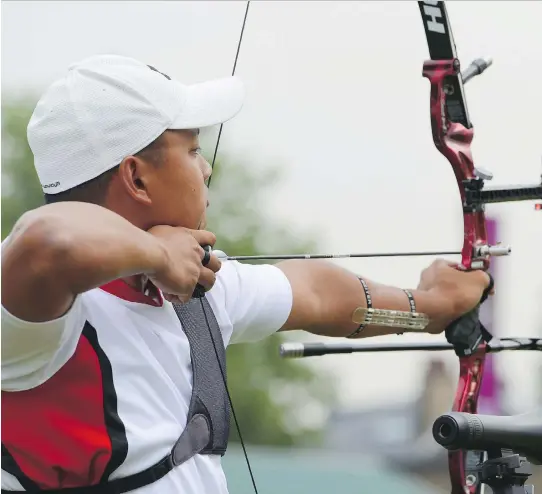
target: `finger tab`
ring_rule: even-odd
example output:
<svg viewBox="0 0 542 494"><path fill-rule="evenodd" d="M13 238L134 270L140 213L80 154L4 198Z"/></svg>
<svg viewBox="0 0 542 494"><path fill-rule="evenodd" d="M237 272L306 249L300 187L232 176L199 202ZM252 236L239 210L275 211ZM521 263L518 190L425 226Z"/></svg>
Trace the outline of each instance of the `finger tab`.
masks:
<svg viewBox="0 0 542 494"><path fill-rule="evenodd" d="M205 289L202 285L198 284L197 284L192 295L192 298L201 298L205 296Z"/></svg>

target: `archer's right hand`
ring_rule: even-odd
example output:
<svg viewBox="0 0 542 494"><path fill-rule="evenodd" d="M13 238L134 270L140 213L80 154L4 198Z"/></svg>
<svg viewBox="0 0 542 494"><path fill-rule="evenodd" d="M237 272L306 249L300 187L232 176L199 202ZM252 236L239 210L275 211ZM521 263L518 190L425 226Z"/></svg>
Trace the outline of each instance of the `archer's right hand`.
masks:
<svg viewBox="0 0 542 494"><path fill-rule="evenodd" d="M221 267L221 262L214 254L210 254L210 259L206 266L202 264L205 254L203 246L207 245L214 246L216 239L215 235L209 231L188 229L179 227L161 226L152 227L148 232L160 241L165 253L163 266L148 275L149 279L162 291L166 300L176 303L185 303L190 300L197 284L201 285L206 291L210 290L216 281L216 273Z"/></svg>

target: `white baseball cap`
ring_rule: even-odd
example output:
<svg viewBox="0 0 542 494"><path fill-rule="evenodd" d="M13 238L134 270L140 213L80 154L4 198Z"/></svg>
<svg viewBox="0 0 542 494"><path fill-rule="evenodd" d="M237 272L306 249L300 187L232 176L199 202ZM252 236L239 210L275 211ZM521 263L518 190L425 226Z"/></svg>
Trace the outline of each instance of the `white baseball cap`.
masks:
<svg viewBox="0 0 542 494"><path fill-rule="evenodd" d="M196 129L226 122L240 111L244 98L243 84L235 76L192 85L183 85L152 67L134 59L115 55L101 55L88 58L71 66L66 76L52 84L39 101L30 120L27 131L28 141L34 156L35 167L44 192L48 194L57 194L89 181L116 166L126 157L143 149L168 129Z"/></svg>

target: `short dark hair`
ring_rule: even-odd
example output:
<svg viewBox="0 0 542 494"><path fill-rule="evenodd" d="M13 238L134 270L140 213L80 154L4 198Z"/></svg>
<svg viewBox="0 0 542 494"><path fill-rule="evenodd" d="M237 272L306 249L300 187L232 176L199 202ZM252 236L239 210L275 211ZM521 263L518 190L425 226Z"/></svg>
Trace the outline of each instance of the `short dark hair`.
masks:
<svg viewBox="0 0 542 494"><path fill-rule="evenodd" d="M83 202L101 205L105 202L106 197L109 186L113 178L118 171L119 164L91 180L67 190L57 194L44 194L45 204L70 201ZM159 166L163 161L163 157L162 134L156 139L136 154L134 155L149 161L154 165Z"/></svg>

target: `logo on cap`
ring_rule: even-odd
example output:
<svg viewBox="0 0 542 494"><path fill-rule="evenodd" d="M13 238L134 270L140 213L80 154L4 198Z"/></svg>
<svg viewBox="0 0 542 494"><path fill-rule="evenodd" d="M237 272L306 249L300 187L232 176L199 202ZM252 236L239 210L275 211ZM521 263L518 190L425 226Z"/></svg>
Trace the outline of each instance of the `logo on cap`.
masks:
<svg viewBox="0 0 542 494"><path fill-rule="evenodd" d="M58 181L53 183L43 185L42 187L45 189L46 188L55 188L59 186L60 186L60 182Z"/></svg>
<svg viewBox="0 0 542 494"><path fill-rule="evenodd" d="M149 68L154 71L159 73L165 77L166 79L171 80L171 78L167 75L160 71L155 68L155 67L148 65Z"/></svg>

